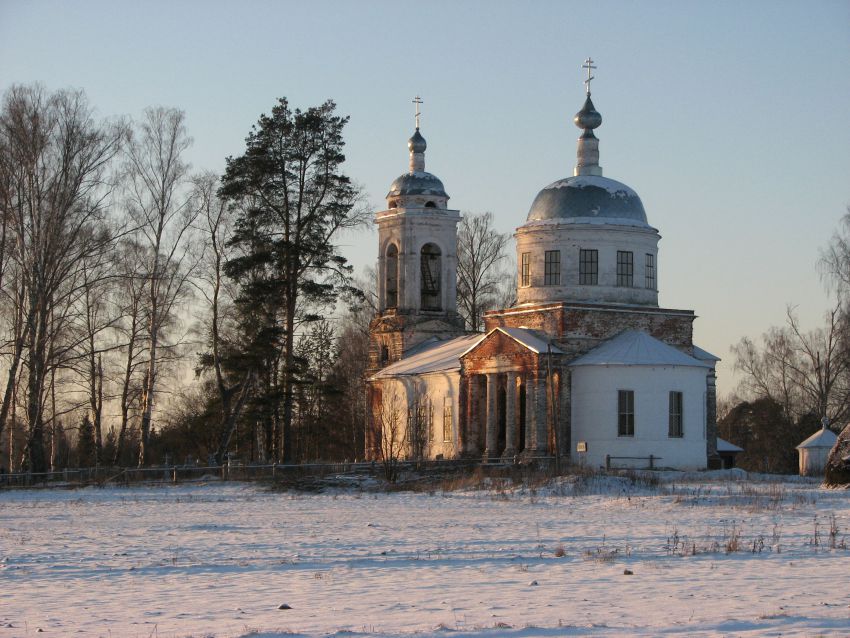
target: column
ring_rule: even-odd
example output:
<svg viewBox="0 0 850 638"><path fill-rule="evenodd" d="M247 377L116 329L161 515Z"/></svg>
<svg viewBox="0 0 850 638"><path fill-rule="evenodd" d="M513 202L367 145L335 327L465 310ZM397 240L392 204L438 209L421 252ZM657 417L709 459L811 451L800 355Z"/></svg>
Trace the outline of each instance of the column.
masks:
<svg viewBox="0 0 850 638"><path fill-rule="evenodd" d="M559 398L559 418L561 430L561 455L566 459L571 458L576 443L572 440L571 421L571 372L568 370L562 370Z"/></svg>
<svg viewBox="0 0 850 638"><path fill-rule="evenodd" d="M535 423L535 388L531 374L526 374L524 380L526 401L525 406L526 417L525 422L525 447L522 452L526 455L531 455L535 447L536 430Z"/></svg>
<svg viewBox="0 0 850 638"><path fill-rule="evenodd" d="M503 454L503 459L510 460L517 454L516 446L517 432L516 434L517 418L516 410L517 386L517 374L509 371L506 375L506 398L505 405L506 437L505 448Z"/></svg>
<svg viewBox="0 0 850 638"><path fill-rule="evenodd" d="M547 454L548 446L547 389L546 376L540 372L534 380L535 388L535 448L534 446L535 455L541 456Z"/></svg>
<svg viewBox="0 0 850 638"><path fill-rule="evenodd" d="M470 374L467 378L467 384L466 388L467 392L466 405L465 433L463 439L463 446L460 450L464 456L470 456L475 454L476 426L477 413L475 388L476 384L476 376Z"/></svg>
<svg viewBox="0 0 850 638"><path fill-rule="evenodd" d="M486 438L485 444L484 461L489 462L495 460L495 456L497 447L497 375L489 372L486 376L486 430L485 434Z"/></svg>

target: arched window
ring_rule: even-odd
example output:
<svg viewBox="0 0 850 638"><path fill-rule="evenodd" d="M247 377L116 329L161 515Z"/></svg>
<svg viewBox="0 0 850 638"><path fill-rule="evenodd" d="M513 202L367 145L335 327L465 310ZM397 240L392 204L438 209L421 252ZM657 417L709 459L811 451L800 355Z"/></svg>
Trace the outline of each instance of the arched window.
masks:
<svg viewBox="0 0 850 638"><path fill-rule="evenodd" d="M423 310L441 310L441 253L439 248L433 243L428 243L423 246L421 250L421 283L420 287L421 297L421 301L420 305Z"/></svg>
<svg viewBox="0 0 850 638"><path fill-rule="evenodd" d="M426 208L436 208L436 204L432 201L428 201L425 205Z"/></svg>
<svg viewBox="0 0 850 638"><path fill-rule="evenodd" d="M385 264L386 292L386 308L396 308L398 304L398 249L395 244L391 244L387 247Z"/></svg>

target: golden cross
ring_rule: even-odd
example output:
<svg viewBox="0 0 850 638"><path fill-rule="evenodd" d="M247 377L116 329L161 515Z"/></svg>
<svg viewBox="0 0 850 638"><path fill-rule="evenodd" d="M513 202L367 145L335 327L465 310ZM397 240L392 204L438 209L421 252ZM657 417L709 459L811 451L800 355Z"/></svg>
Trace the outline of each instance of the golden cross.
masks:
<svg viewBox="0 0 850 638"><path fill-rule="evenodd" d="M581 67L587 69L587 79L583 82L586 87L586 91L587 95L590 95L590 82L595 78L591 74L592 69L596 69L597 67L593 65L593 61L589 56Z"/></svg>
<svg viewBox="0 0 850 638"><path fill-rule="evenodd" d="M418 94L412 102L416 105L415 110L415 115L416 129L418 130L420 126L420 106L423 102Z"/></svg>

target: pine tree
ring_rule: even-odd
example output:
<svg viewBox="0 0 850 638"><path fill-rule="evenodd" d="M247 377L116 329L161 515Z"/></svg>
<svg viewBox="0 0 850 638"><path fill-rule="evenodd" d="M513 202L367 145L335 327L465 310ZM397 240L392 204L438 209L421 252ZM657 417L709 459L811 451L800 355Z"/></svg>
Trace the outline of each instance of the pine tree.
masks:
<svg viewBox="0 0 850 638"><path fill-rule="evenodd" d="M96 456L96 447L94 426L87 413L82 419L79 428L77 444L77 458L79 467L90 467L95 464Z"/></svg>
<svg viewBox="0 0 850 638"><path fill-rule="evenodd" d="M230 242L241 254L225 263L225 273L239 285L240 291L236 303L244 333L239 345L240 367L250 366L254 387L248 415L265 424L270 453L288 463L293 460L292 438L293 390L301 367L296 356L296 333L304 323L320 319L322 309L332 305L349 280L350 267L332 242L339 230L361 223L365 216L357 208L359 191L339 169L344 161L342 131L349 118L336 115L333 101L304 111L290 109L287 99L281 98L268 116L263 114L246 139L245 154L228 160L219 195L236 209L235 232Z"/></svg>

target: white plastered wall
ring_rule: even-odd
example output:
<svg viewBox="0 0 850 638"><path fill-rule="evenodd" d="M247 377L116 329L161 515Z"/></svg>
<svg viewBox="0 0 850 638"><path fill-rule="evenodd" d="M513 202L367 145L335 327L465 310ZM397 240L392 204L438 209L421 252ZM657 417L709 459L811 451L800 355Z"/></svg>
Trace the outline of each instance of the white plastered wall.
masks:
<svg viewBox="0 0 850 638"><path fill-rule="evenodd" d="M457 457L459 449L458 443L460 382L459 371L442 372L385 378L381 380L382 396L385 408L394 404L399 412L398 417L406 424L408 407L414 403L416 395L423 396L431 405L430 415L429 433L426 457L432 459L440 455L447 459ZM444 408L448 402L451 407L452 424L450 440L444 442L443 431Z"/></svg>
<svg viewBox="0 0 850 638"><path fill-rule="evenodd" d="M517 229L517 268L521 269L522 253L530 253L530 286L518 286L518 303L526 303L565 300L598 303L625 303L658 306L658 242L660 237L655 229L608 224L548 223L529 223ZM580 249L594 249L598 251L598 285L579 285ZM634 260L633 265L634 285L630 287L617 287L617 251L632 251ZM560 285L544 285L545 251L560 250ZM647 289L645 283L645 254L653 255L655 267L655 287Z"/></svg>
<svg viewBox="0 0 850 638"><path fill-rule="evenodd" d="M640 461L612 460L613 467L647 467L650 454L661 459L655 462L656 467L670 467L678 469L703 469L707 466L706 451L706 368L675 366L611 366L577 366L572 369L572 439L571 460L577 464L582 463L589 467L604 467L606 454L615 457L641 457ZM635 425L633 437L618 437L618 390L634 390ZM683 392L683 438L669 438L669 391ZM577 453L576 446L581 440L587 444L587 453Z"/></svg>
<svg viewBox="0 0 850 638"><path fill-rule="evenodd" d="M829 453L831 448L825 447L810 447L799 449L799 461L800 475L805 476L816 476L823 475L824 473Z"/></svg>

